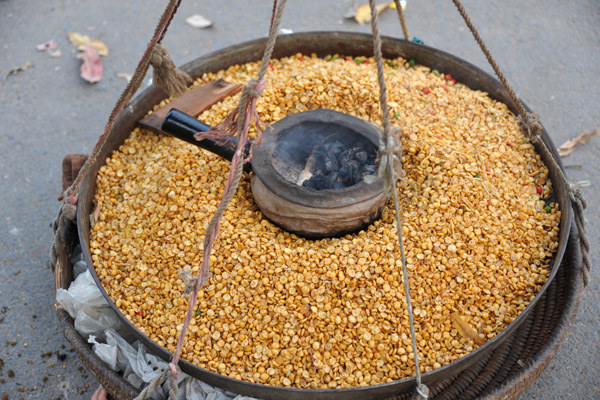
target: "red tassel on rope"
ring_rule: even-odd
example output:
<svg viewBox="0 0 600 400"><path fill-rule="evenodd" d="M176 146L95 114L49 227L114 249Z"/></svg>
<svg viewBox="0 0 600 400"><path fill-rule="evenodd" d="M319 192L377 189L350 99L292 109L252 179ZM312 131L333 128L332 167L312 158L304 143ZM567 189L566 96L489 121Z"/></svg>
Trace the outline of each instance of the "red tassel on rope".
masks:
<svg viewBox="0 0 600 400"><path fill-rule="evenodd" d="M251 121L255 123L257 134L257 138L252 143L248 157L243 161L246 162L250 160L252 152L252 146L255 144L260 145L262 142L262 134L267 125L260 122L259 116L255 106L258 98L263 91L266 85L266 81L263 77L260 81L252 80L243 88L242 96L247 96L246 105L244 126L249 127ZM205 132L195 133L194 138L199 141L206 139L218 140L225 144L238 133L238 119L240 114L239 105L234 108L222 122ZM246 128L242 134L245 138L239 137L239 143L246 144L248 129Z"/></svg>

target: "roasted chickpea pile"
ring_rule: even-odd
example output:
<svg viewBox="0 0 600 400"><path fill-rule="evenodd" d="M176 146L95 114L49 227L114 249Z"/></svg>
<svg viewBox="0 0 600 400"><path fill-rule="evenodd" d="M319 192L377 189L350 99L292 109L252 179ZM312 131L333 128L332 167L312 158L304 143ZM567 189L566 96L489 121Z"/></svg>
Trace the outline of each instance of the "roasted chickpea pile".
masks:
<svg viewBox="0 0 600 400"><path fill-rule="evenodd" d="M398 183L403 230L420 361L426 372L456 360L478 347L472 339L463 336L453 327L450 315L456 313L486 340L494 338L531 302L548 278L550 258L558 246L559 205L543 201L552 192L548 171L520 131L516 117L502 104L455 81L451 77L401 59L387 60L385 70L392 123L400 128L405 178ZM371 385L407 377L415 374L394 211L389 201L381 218L366 230L346 237L310 241L281 230L263 217L251 197L249 174L245 174L238 192L225 213L211 259L211 278L202 289L181 357L201 367L236 379L277 386L304 388L338 388ZM98 217L92 229L91 249L94 267L104 287L124 315L155 342L173 352L188 305L181 272L197 273L201 264L205 229L220 200L230 165L216 156L176 139L137 128L98 172L96 199ZM379 123L378 89L373 58L320 57L299 54L270 63L267 88L256 106L263 122L274 122L289 114L315 108L329 108ZM258 62L203 75L194 86L219 78L242 84L257 74ZM215 126L239 101L239 94L216 104L199 118Z"/></svg>

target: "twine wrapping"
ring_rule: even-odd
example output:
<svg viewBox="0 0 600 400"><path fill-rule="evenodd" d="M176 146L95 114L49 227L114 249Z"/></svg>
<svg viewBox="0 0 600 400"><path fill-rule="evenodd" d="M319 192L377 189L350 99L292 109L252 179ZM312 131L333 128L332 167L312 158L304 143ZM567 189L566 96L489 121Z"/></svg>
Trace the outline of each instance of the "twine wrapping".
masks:
<svg viewBox="0 0 600 400"><path fill-rule="evenodd" d="M165 89L169 97L175 97L183 93L186 89L188 85L192 82L192 78L185 72L177 68L170 57L168 52L162 44L157 43L153 50L150 60L150 63L153 68L153 84L157 85Z"/></svg>

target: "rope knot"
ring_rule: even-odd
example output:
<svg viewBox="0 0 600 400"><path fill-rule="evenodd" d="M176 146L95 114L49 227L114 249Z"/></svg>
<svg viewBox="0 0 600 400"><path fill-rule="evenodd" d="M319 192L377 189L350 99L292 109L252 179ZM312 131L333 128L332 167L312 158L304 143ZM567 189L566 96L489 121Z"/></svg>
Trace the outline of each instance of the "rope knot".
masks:
<svg viewBox="0 0 600 400"><path fill-rule="evenodd" d="M158 68L162 67L164 63L167 63L172 60L170 59L169 54L165 47L159 43L154 48L152 52L151 59L151 63L153 67Z"/></svg>
<svg viewBox="0 0 600 400"><path fill-rule="evenodd" d="M582 189L583 187L587 187L591 185L589 180L583 180L573 183L569 183L569 193L570 197L573 202L579 201L584 209L587 208L587 202L583 196Z"/></svg>
<svg viewBox="0 0 600 400"><path fill-rule="evenodd" d="M184 296L187 297L193 290L195 286L197 281L197 277L195 277L190 273L192 272L185 270L183 270L179 272L179 276L182 281L183 281L184 285Z"/></svg>
<svg viewBox="0 0 600 400"><path fill-rule="evenodd" d="M580 203L582 208L585 209L587 208L587 202L583 196L582 190L578 187L576 187L573 194L576 200Z"/></svg>
<svg viewBox="0 0 600 400"><path fill-rule="evenodd" d="M535 113L530 112L526 112L518 116L519 123L522 129L530 141L537 142L541 141L541 133L543 128L539 120L539 116Z"/></svg>
<svg viewBox="0 0 600 400"><path fill-rule="evenodd" d="M192 79L187 73L177 68L176 67L165 47L161 44L157 43L152 52L150 59L150 63L153 67L153 83L165 89L170 97L175 97L184 92L190 82L191 83Z"/></svg>
<svg viewBox="0 0 600 400"><path fill-rule="evenodd" d="M421 383L418 383L416 389L415 388L415 393L413 397L414 400L419 400L423 399L427 400L429 397L430 392L427 386Z"/></svg>
<svg viewBox="0 0 600 400"><path fill-rule="evenodd" d="M56 265L59 251L59 248L64 248L71 240L70 238L76 234L76 205L64 201L58 211L57 216L51 225L54 235L54 240L51 247L50 254L50 262L53 270Z"/></svg>
<svg viewBox="0 0 600 400"><path fill-rule="evenodd" d="M266 85L266 81L264 77L260 80L253 78L244 86L244 90L246 91L247 96L255 98L259 98L262 94L264 91Z"/></svg>
<svg viewBox="0 0 600 400"><path fill-rule="evenodd" d="M169 370L171 374L172 377L177 378L179 374L179 369L176 364L172 361L173 362L169 363Z"/></svg>
<svg viewBox="0 0 600 400"><path fill-rule="evenodd" d="M184 296L186 297L190 295L194 289L200 276L193 276L191 272L186 270L181 270L178 275L183 282L184 286ZM210 277L210 273L206 273L202 278L201 285L203 285L207 283Z"/></svg>
<svg viewBox="0 0 600 400"><path fill-rule="evenodd" d="M260 122L259 116L256 107L257 100L263 92L266 86L266 80L264 77L259 79L254 78L244 85L238 106L228 114L226 118L219 124L211 128L206 132L199 132L194 135L194 138L199 141L209 138L214 140L218 140L226 144L230 138L241 132L245 131L245 137L237 138L244 144L247 139L247 130L251 122L254 122L257 133L257 138L251 144L246 162L251 158L253 144L260 145L262 141L262 133L266 125Z"/></svg>
<svg viewBox="0 0 600 400"><path fill-rule="evenodd" d="M61 208L62 216L67 220L71 222L75 222L76 220L76 206L70 203L69 203L64 202Z"/></svg>
<svg viewBox="0 0 600 400"><path fill-rule="evenodd" d="M383 178L386 191L388 191L392 189L395 182L404 177L404 172L401 165L402 151L402 146L398 138L399 136L399 129L393 126L389 128L389 132L387 136L384 140L380 140L379 152L378 156L379 160L378 179ZM387 167L393 167L391 169Z"/></svg>
<svg viewBox="0 0 600 400"><path fill-rule="evenodd" d="M401 156L402 147L398 139L399 133L399 129L395 126L390 127L390 131L387 136L387 139L383 148L380 148L380 150L383 154L396 156L397 158Z"/></svg>
<svg viewBox="0 0 600 400"><path fill-rule="evenodd" d="M153 394L155 390L159 387L167 380L169 386L168 390L169 398L171 400L177 399L178 391L177 379L176 379L179 372L176 366L173 368L169 363L169 368L163 369L160 374L156 375L149 383L133 400L145 400L153 398Z"/></svg>

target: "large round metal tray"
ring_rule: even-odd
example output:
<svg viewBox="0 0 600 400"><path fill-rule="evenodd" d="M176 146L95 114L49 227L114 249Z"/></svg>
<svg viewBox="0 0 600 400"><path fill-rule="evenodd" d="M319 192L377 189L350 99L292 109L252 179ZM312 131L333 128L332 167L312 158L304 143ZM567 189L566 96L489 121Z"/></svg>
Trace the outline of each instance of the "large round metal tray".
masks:
<svg viewBox="0 0 600 400"><path fill-rule="evenodd" d="M179 365L184 372L208 383L236 393L267 399L367 399L384 398L414 391L415 378L407 378L389 383L349 389L294 389L256 384L230 378L204 369L182 360ZM496 348L502 345L530 314L555 277L566 249L569 236L572 213L570 201L564 183L548 158L548 154L538 151L549 170L554 192L554 201L559 203L562 212L560 224L559 246L552 260L548 280L531 304L502 332L484 345L458 360L433 371L423 374L423 383L436 384L455 376L467 368L488 358ZM97 172L109 155L121 145L142 117L166 96L161 88L151 87L138 96L119 116L101 153L87 171L79 191L77 218L78 236L88 265L93 265L89 249L90 227L89 217L93 209ZM511 111L516 112L501 84L493 77L471 64L447 53L423 45L384 36L382 49L384 57L413 59L418 63L451 74L458 81L473 89L487 92L492 98L507 104ZM351 56L371 56L373 52L371 36L366 34L339 32L311 32L279 36L273 57L285 57L299 52L307 54L314 53L320 56L336 53ZM259 60L267 39L260 39L229 47L199 58L181 67L193 77L197 77L206 72L215 72L233 65ZM166 360L170 360L171 354L142 333L121 314L98 280L95 270L91 268L92 274L104 296L136 337L148 346L151 352ZM562 166L554 145L544 129L542 139L551 152L558 165Z"/></svg>

